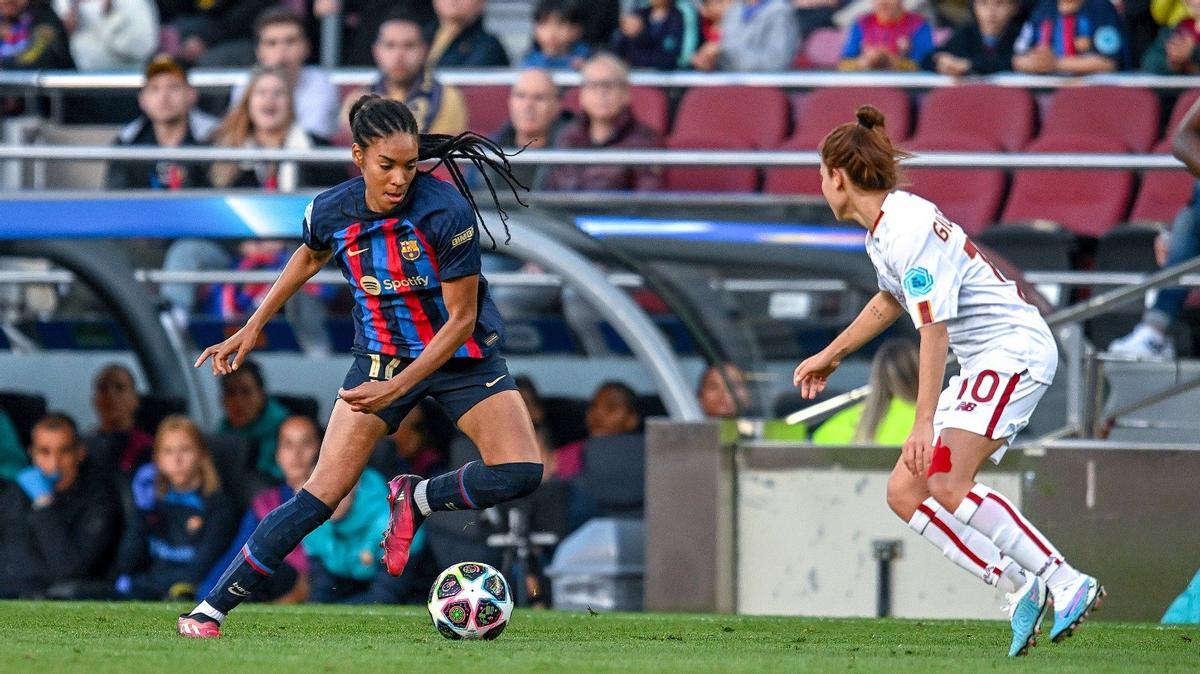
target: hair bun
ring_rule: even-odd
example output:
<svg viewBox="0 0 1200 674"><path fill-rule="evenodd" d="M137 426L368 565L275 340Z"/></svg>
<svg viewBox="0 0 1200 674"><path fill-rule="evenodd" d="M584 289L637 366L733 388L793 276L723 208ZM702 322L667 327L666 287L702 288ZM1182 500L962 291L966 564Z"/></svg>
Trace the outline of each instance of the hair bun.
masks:
<svg viewBox="0 0 1200 674"><path fill-rule="evenodd" d="M881 128L885 128L885 118L883 113L874 106L867 104L859 107L856 111L856 117L859 125L867 129Z"/></svg>

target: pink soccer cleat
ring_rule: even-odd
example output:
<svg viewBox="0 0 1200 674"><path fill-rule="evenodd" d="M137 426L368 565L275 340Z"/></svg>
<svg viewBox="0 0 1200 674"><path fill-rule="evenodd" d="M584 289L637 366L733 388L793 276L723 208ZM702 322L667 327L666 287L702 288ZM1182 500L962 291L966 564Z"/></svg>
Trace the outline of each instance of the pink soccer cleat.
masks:
<svg viewBox="0 0 1200 674"><path fill-rule="evenodd" d="M177 633L182 636L190 638L206 639L209 638L218 638L221 636L220 623L214 620L204 620L195 618L188 614L184 614L179 617L177 624Z"/></svg>
<svg viewBox="0 0 1200 674"><path fill-rule="evenodd" d="M383 563L389 574L396 576L401 575L408 561L412 540L424 517L420 514L414 499L413 491L422 478L415 475L398 475L388 482L390 515L389 525L383 536L380 546L384 550Z"/></svg>

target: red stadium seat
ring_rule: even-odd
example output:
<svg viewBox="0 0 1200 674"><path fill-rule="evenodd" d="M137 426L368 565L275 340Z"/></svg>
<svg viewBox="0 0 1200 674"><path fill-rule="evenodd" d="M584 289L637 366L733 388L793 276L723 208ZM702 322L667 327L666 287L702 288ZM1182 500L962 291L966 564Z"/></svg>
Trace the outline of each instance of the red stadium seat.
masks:
<svg viewBox="0 0 1200 674"><path fill-rule="evenodd" d="M1200 97L1200 89L1186 90L1179 96L1173 108L1169 123L1164 131L1163 139L1169 142L1172 138L1176 130L1187 112ZM1169 153L1171 151L1168 142L1168 148L1164 151Z"/></svg>
<svg viewBox="0 0 1200 674"><path fill-rule="evenodd" d="M713 166L695 167L672 166L665 169L665 188L670 191L691 192L740 192L747 193L756 191L758 183L758 170L751 167L735 167L725 168ZM751 148L747 145L716 135L707 134L694 136L681 136L677 134L667 140L667 148L745 150Z"/></svg>
<svg viewBox="0 0 1200 674"><path fill-rule="evenodd" d="M1034 97L1025 89L979 84L939 88L930 92L921 106L914 142L928 146L924 139L951 136L974 136L1006 151L1017 151L1027 145L1033 133L1036 116Z"/></svg>
<svg viewBox="0 0 1200 674"><path fill-rule="evenodd" d="M838 125L854 120L854 113L858 106L869 102L884 113L889 133L895 142L907 138L910 120L910 100L904 91L891 88L858 88L837 87L815 90L805 95L797 106L796 132L777 149L783 150L816 151L825 135ZM764 191L773 194L789 194L820 195L820 176L815 167L790 167L767 169Z"/></svg>
<svg viewBox="0 0 1200 674"><path fill-rule="evenodd" d="M692 138L710 135L726 137L740 146L763 149L774 148L785 138L790 122L790 112L787 97L781 90L769 87L728 86L690 88L684 93L676 112L673 134L681 137Z"/></svg>
<svg viewBox="0 0 1200 674"><path fill-rule="evenodd" d="M1084 86L1058 89L1051 98L1039 139L1066 136L1088 135L1120 140L1128 151L1147 152L1159 137L1160 107L1156 93L1146 88L1107 86Z"/></svg>
<svg viewBox="0 0 1200 674"><path fill-rule="evenodd" d="M1115 170L1061 169L1026 169L1015 172L1012 189L1001 220L1008 223L1038 220L1054 221L1076 234L1093 237L1102 235L1123 220L1128 210L1133 187L1132 172ZM1030 152L1125 152L1125 144L1113 139L1084 136L1058 136L1036 140L1026 149Z"/></svg>
<svg viewBox="0 0 1200 674"><path fill-rule="evenodd" d="M804 41L797 60L801 67L816 69L835 69L839 63L845 42L845 34L842 30L835 28L820 28L813 31Z"/></svg>
<svg viewBox="0 0 1200 674"><path fill-rule="evenodd" d="M669 127L669 101L663 90L652 86L632 86L630 90L631 98L630 106L636 119L653 129L665 137ZM579 90L574 87L565 92L563 102L565 108L574 112L579 112Z"/></svg>
<svg viewBox="0 0 1200 674"><path fill-rule="evenodd" d="M906 91L887 87L858 88L854 87L831 87L814 90L806 95L797 107L794 139L808 142L808 149L815 149L826 134L838 125L854 120L854 113L858 106L869 103L885 114L889 135L895 143L908 139L911 122L911 102Z"/></svg>
<svg viewBox="0 0 1200 674"><path fill-rule="evenodd" d="M974 235L995 222L1004 196L1006 178L1003 171L982 169L957 169L911 168L904 171L909 190L935 203L948 218L962 226L969 234ZM995 145L977 136L969 135L948 135L911 143L908 148L914 151L927 150L990 152L998 150Z"/></svg>
<svg viewBox="0 0 1200 674"><path fill-rule="evenodd" d="M1142 176L1141 186L1129 220L1135 222L1172 222L1177 212L1186 205L1192 194L1196 180L1186 169L1145 171ZM1156 152L1166 154L1170 152L1170 140L1164 140L1155 148Z"/></svg>
<svg viewBox="0 0 1200 674"><path fill-rule="evenodd" d="M508 103L510 87L505 85L460 86L468 108L468 121L470 129L480 134L489 136L499 130L509 120Z"/></svg>

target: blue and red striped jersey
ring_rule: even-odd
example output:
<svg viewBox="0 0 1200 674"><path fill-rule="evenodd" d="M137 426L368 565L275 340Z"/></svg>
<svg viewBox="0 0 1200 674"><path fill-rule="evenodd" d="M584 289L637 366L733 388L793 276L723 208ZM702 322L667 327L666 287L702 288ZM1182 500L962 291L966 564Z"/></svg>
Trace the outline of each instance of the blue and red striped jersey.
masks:
<svg viewBox="0 0 1200 674"><path fill-rule="evenodd" d="M353 352L417 358L449 318L442 294L441 283L472 275L479 276L478 308L475 331L453 357L479 359L488 356L503 340L504 325L481 271L481 253L476 215L466 199L450 184L418 172L404 201L388 213L372 213L366 208L364 180L359 176L321 193L307 206L303 226L303 241L309 248L333 251L337 264L352 288L356 331Z"/></svg>

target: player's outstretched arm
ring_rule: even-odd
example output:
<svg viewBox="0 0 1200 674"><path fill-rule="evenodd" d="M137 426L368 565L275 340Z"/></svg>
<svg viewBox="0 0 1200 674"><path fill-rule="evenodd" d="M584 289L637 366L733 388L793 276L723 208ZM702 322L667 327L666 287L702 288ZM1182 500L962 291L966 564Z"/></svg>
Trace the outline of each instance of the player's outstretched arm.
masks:
<svg viewBox="0 0 1200 674"><path fill-rule="evenodd" d="M905 465L914 476L922 476L927 473L932 458L934 441L933 432L934 416L944 377L949 347L948 329L944 321L920 327L920 338L918 388L914 426L902 449L902 459Z"/></svg>
<svg viewBox="0 0 1200 674"><path fill-rule="evenodd" d="M823 350L802 362L794 372L794 385L801 388L802 398L813 399L825 389L828 377L833 373L847 355L851 354L876 337L892 324L904 313L904 309L891 293L880 291L867 304L856 319Z"/></svg>
<svg viewBox="0 0 1200 674"><path fill-rule="evenodd" d="M285 266L262 302L243 327L223 342L209 347L202 352L194 366L198 368L211 357L213 373L224 375L235 371L254 347L265 325L303 285L323 267L332 255L333 250L315 250L302 243Z"/></svg>

